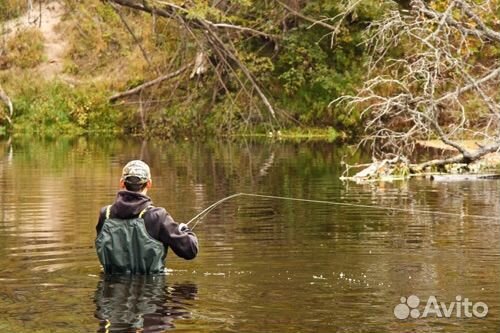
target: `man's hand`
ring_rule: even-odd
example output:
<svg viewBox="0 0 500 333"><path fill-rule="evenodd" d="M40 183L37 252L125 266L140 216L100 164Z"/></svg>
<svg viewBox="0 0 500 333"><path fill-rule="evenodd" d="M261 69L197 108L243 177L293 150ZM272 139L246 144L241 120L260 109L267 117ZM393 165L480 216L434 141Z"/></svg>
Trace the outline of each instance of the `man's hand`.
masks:
<svg viewBox="0 0 500 333"><path fill-rule="evenodd" d="M180 223L178 227L178 230L181 232L185 232L190 231L190 230L187 224L183 223Z"/></svg>

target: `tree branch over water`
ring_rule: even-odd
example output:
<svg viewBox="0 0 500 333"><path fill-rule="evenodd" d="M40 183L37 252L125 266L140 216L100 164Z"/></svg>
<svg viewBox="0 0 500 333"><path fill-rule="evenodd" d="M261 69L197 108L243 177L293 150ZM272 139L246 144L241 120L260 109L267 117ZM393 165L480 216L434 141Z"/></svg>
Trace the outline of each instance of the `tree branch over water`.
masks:
<svg viewBox="0 0 500 333"><path fill-rule="evenodd" d="M128 90L121 93L116 94L110 97L109 100L111 102L133 95L140 93L143 90L167 80L171 79L180 75L184 72L190 67L192 66L192 62L187 64L176 71L171 73L166 74L138 86Z"/></svg>
<svg viewBox="0 0 500 333"><path fill-rule="evenodd" d="M193 38L195 43L199 44L201 53L206 54L205 46L210 50L210 54L216 58L218 62L212 64L215 70L223 70L228 73L232 73L237 77L240 70L244 79L238 79L241 89L252 100L254 93L256 94L273 120L277 120L276 113L272 104L255 78L251 71L240 58L237 51L232 44L229 32L234 32L252 35L261 38L265 38L270 41L275 41L279 38L253 28L240 26L223 22L215 23L199 15L190 15L190 2L185 2L185 7L164 1L107 0L109 3L126 7L178 22L180 26L185 28ZM222 74L216 73L219 80L221 80ZM119 94L110 98L115 99ZM197 72L196 69L192 72Z"/></svg>

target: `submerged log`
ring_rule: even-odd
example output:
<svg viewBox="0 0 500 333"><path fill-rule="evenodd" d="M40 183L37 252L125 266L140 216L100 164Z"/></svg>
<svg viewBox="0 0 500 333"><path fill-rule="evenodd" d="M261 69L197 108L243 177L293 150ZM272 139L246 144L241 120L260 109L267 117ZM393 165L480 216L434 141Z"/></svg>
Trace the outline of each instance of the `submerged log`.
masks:
<svg viewBox="0 0 500 333"><path fill-rule="evenodd" d="M399 156L392 159L387 159L378 161L376 160L369 164L356 165L352 166L346 165L346 170L344 174L348 174L351 168L363 167L363 169L352 176L343 176L339 178L342 180L349 180L358 182L383 181L389 181L407 179L413 176L421 176L428 177L432 180L442 182L465 181L473 181L491 179L500 179L500 174L496 173L488 173L480 164L462 163L454 163L446 164L444 170L449 173L440 173L430 170L424 170L409 162L405 157Z"/></svg>
<svg viewBox="0 0 500 333"><path fill-rule="evenodd" d="M353 180L357 182L361 182L375 180L388 180L405 179L409 177L409 161L403 156L397 156L392 159L375 160L370 164L366 167L352 176L343 176L339 178L342 180ZM359 165L362 166L367 166L365 165Z"/></svg>

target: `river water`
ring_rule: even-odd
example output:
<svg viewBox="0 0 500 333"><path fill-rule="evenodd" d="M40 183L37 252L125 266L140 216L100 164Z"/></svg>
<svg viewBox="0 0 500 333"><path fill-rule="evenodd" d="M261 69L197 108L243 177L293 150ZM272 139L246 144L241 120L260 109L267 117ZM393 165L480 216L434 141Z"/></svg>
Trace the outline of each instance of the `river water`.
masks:
<svg viewBox="0 0 500 333"><path fill-rule="evenodd" d="M433 182L425 179L379 184L341 183L341 160L355 162L360 156L350 156L348 150L327 142L287 143L269 141L205 142L142 142L138 140L86 139L32 140L17 138L0 143L0 331L7 332L212 332L500 332L500 182L496 180L465 182ZM200 254L194 261L185 261L170 253L167 259L169 275L137 278L102 276L93 246L97 216L100 207L113 202L122 167L129 159L143 158L151 165L154 186L149 193L156 205L165 207L177 221L184 222L215 201L237 192L245 192L367 205L372 207L343 206L247 197L234 198L218 206L194 229L200 240ZM383 208L401 208L407 211L384 210ZM451 312L446 317L442 305ZM442 215L440 211L458 215Z"/></svg>

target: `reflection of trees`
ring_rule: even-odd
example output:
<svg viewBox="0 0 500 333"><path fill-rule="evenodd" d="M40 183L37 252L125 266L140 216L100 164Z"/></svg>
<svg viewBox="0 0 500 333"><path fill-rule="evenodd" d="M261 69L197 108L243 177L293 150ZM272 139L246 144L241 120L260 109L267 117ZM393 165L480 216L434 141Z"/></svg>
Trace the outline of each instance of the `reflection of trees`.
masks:
<svg viewBox="0 0 500 333"><path fill-rule="evenodd" d="M84 138L68 139L39 139L16 137L10 142L0 144L1 159L0 164L0 181L2 188L0 195L0 228L9 232L2 232L1 248L9 250L7 257L22 257L23 261L19 261L17 271L21 272L26 270L26 266L35 271L50 271L69 266L80 267L86 261L89 266L95 264L95 258L90 246L95 234L94 226L97 218L98 209L113 198L117 182L115 174L122 167L113 161L113 152L122 151L127 142L120 141L97 141Z"/></svg>
<svg viewBox="0 0 500 333"><path fill-rule="evenodd" d="M94 299L96 306L95 316L100 320L100 326L97 332L128 332L132 331L149 332L162 332L167 329L175 327L174 320L190 317L189 303L196 298L197 288L195 284L179 284L167 285L165 275L157 275L155 276L103 276L97 286Z"/></svg>
<svg viewBox="0 0 500 333"><path fill-rule="evenodd" d="M338 180L341 170L340 162L345 150L326 143L314 142L298 144L251 140L241 140L237 142L143 142L139 140L98 140L79 138L71 140L42 140L37 142L17 139L13 142L15 154L8 169L3 161L0 170L5 189L1 195L3 215L7 214L16 220L32 220L32 226L25 222L22 226L32 229L59 229L69 218L80 213L80 220L86 220L73 235L87 242L94 234L93 225L99 208L113 200L123 164L131 159L142 157L151 165L154 185L151 194L156 204L163 206L179 221L186 221L212 202L236 192L252 192L323 200L352 202L389 207L432 209L469 214L481 214L484 209L495 214L500 213L500 204L496 198L495 182L484 181L467 184L430 184L424 180L374 186L366 185L345 187ZM265 211L284 214L288 225L293 226L297 216L307 216L312 221L325 218L326 211L330 211L331 218L340 219L350 218L368 222L374 230L388 231L385 223L378 223L387 213L383 212L314 206L260 199L243 200L235 199L242 211L263 215ZM228 202L210 214L228 214L238 206L227 209ZM352 224L344 227L356 232L366 231L361 224ZM325 225L325 232L335 232L336 223ZM7 206L6 201L22 204Z"/></svg>
<svg viewBox="0 0 500 333"><path fill-rule="evenodd" d="M0 142L0 187L5 188L7 184L9 177L9 168L12 161L13 150L11 142L10 138L7 142ZM12 219L12 210L6 209L10 199L8 195L4 189L0 193L0 226L6 223Z"/></svg>
<svg viewBox="0 0 500 333"><path fill-rule="evenodd" d="M383 207L394 207L408 209L408 213L396 212L390 213L375 209L351 210L351 220L355 220L357 238L356 242L365 245L359 247L359 255L365 266L371 268L371 274L377 274L382 281L390 282L395 289L403 295L425 290L429 294L433 294L454 300L455 295L466 293L470 298L474 293L485 297L485 291L494 283L498 288L498 266L495 262L497 256L494 249L498 247L498 220L476 218L468 216L458 217L430 214L421 214L418 210L469 215L478 215L494 217L500 215L500 202L498 202L498 181L434 182L420 178L405 182L384 183L381 188L376 184L370 184L351 186L342 194L345 200L359 198L360 203ZM363 256L369 248L374 255ZM345 211L338 218L348 216Z"/></svg>

